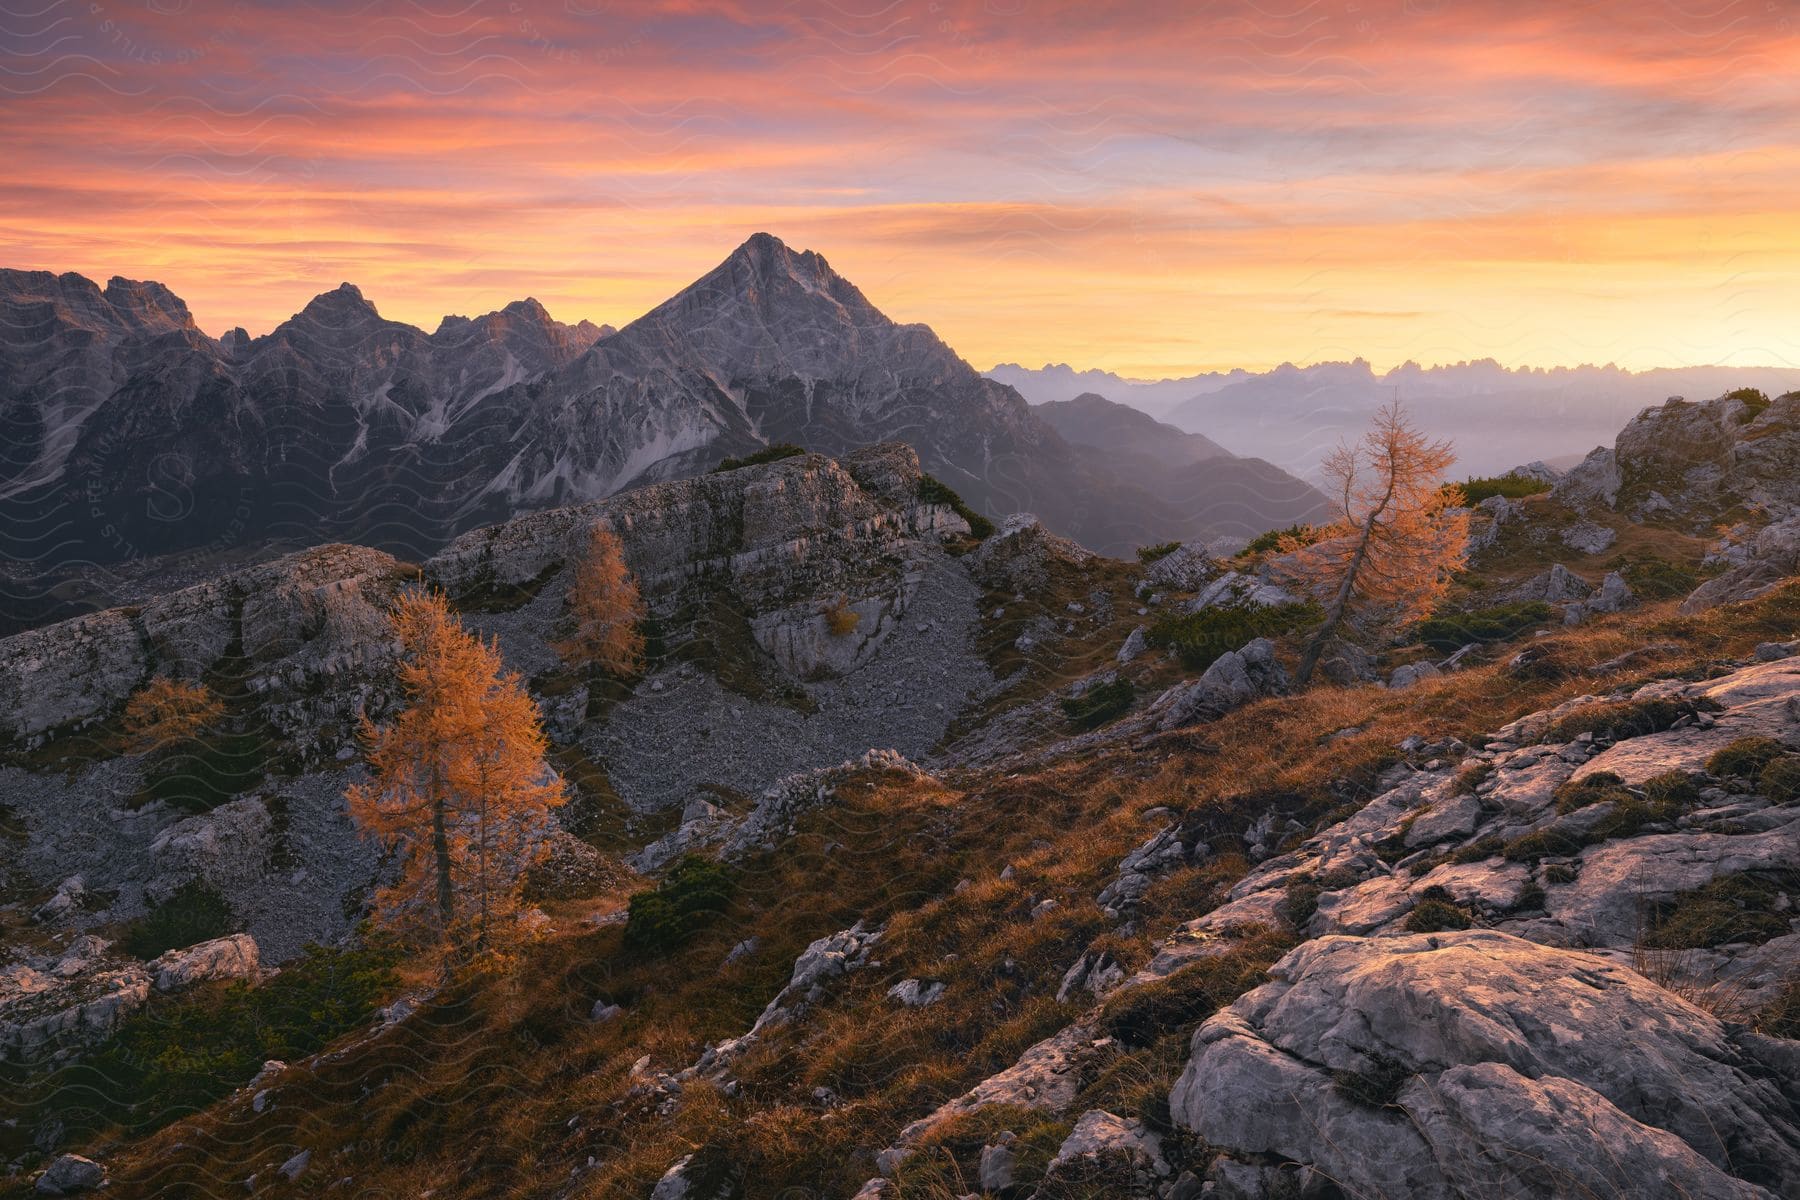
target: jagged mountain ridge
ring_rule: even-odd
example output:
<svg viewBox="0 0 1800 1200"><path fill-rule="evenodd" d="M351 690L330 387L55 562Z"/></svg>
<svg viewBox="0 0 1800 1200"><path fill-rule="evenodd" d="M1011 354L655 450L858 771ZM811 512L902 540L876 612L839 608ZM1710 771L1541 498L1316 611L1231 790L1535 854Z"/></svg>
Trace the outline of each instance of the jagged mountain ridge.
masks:
<svg viewBox="0 0 1800 1200"><path fill-rule="evenodd" d="M1304 478L1311 476L1324 453L1343 437L1356 437L1375 408L1397 396L1432 433L1451 439L1458 448L1461 470L1474 475L1495 474L1532 459L1559 459L1610 443L1614 431L1640 409L1676 394L1700 400L1742 387L1757 387L1772 396L1800 388L1800 371L1792 368L1708 366L1632 371L1612 365L1563 368L1508 368L1491 359L1425 367L1411 361L1384 372L1359 359L1300 366L1288 362L1264 372L1235 371L1148 382L1051 363L1033 370L1007 362L987 373L1017 388L1034 406L1068 399L1081 392L1096 392L1134 407L1176 427L1222 440L1240 454L1256 455Z"/></svg>
<svg viewBox="0 0 1800 1200"><path fill-rule="evenodd" d="M296 547L338 537L421 558L461 531L526 510L596 499L635 485L694 475L728 456L787 441L835 455L878 441L903 440L976 507L998 514L1034 509L1055 528L1116 553L1150 540L1252 532L1297 518L1283 494L1306 490L1292 480L1234 495L1216 519L1192 492L1068 443L1010 388L980 376L925 326L893 323L820 256L758 233L700 280L621 330L558 323L533 299L476 318L446 317L433 333L387 319L350 283L319 296L267 335L207 337L168 288L114 279L104 291L81 276L0 272L1 422L9 449L0 466L6 557L39 575L13 582L22 605L51 590L43 576L79 563L113 564L181 552L206 554L274 541Z"/></svg>

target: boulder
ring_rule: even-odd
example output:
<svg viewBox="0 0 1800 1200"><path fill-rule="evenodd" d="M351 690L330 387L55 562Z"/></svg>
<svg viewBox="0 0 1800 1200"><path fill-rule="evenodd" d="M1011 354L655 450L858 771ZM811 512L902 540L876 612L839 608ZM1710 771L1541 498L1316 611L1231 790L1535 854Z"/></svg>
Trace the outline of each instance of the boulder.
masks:
<svg viewBox="0 0 1800 1200"><path fill-rule="evenodd" d="M1191 592L1200 590L1220 574L1223 568L1204 543L1189 542L1149 564L1144 573L1144 583L1152 589Z"/></svg>
<svg viewBox="0 0 1800 1200"><path fill-rule="evenodd" d="M965 559L975 578L985 586L999 591L1030 594L1040 593L1050 584L1052 569L1087 564L1094 556L1073 541L1050 532L1034 514L1016 513L1004 519L995 533Z"/></svg>
<svg viewBox="0 0 1800 1200"><path fill-rule="evenodd" d="M1800 1177L1800 1125L1768 1049L1622 966L1490 930L1380 938L1324 937L1300 946L1272 968L1272 979L1205 1023L1194 1036L1190 1061L1170 1095L1172 1118L1238 1163L1280 1160L1312 1167L1351 1194L1412 1196L1634 1194L1645 1179L1663 1180L1674 1194L1760 1198Z"/></svg>
<svg viewBox="0 0 1800 1200"><path fill-rule="evenodd" d="M888 989L886 995L907 1007L917 1008L928 1007L940 1001L945 991L945 984L937 981L927 981L909 978L894 985Z"/></svg>
<svg viewBox="0 0 1800 1200"><path fill-rule="evenodd" d="M1586 555L1597 555L1612 546L1617 539L1617 532L1609 527L1585 519L1563 530L1559 536L1564 545L1577 552Z"/></svg>
<svg viewBox="0 0 1800 1200"><path fill-rule="evenodd" d="M1289 682L1287 674L1276 659L1272 641L1259 637L1240 649L1223 654L1211 664L1198 680L1169 688L1147 710L1156 720L1156 728L1165 731L1217 717L1254 700L1284 692Z"/></svg>
<svg viewBox="0 0 1800 1200"><path fill-rule="evenodd" d="M1767 525L1744 545L1742 558L1722 573L1701 583L1682 603L1681 612L1690 614L1726 604L1750 599L1780 585L1800 573L1800 515Z"/></svg>
<svg viewBox="0 0 1800 1200"><path fill-rule="evenodd" d="M160 900L182 884L196 878L221 891L241 890L264 877L272 848L273 820L262 799L250 797L225 803L209 811L179 821L158 833L148 849L155 875L149 890Z"/></svg>
<svg viewBox="0 0 1800 1200"><path fill-rule="evenodd" d="M1615 452L1611 448L1597 447L1579 464L1568 472L1554 484L1551 493L1552 498L1577 509L1584 509L1592 504L1611 509L1616 502L1623 480Z"/></svg>
<svg viewBox="0 0 1800 1200"><path fill-rule="evenodd" d="M1403 689L1414 685L1426 679L1440 676L1442 672L1435 664L1422 661L1401 666L1392 673L1388 685L1391 689Z"/></svg>
<svg viewBox="0 0 1800 1200"><path fill-rule="evenodd" d="M1197 612L1207 607L1234 606L1276 607L1301 603L1301 597L1284 587L1254 574L1233 570L1220 576L1204 586L1186 607L1188 612Z"/></svg>
<svg viewBox="0 0 1800 1200"><path fill-rule="evenodd" d="M1063 1188L1077 1188L1088 1193L1123 1199L1138 1197L1148 1199L1158 1195L1157 1183L1172 1172L1162 1153L1162 1138L1136 1118L1124 1118L1103 1110L1090 1110L1082 1114L1046 1169L1046 1191L1054 1196ZM1103 1187L1103 1193L1088 1190Z"/></svg>
<svg viewBox="0 0 1800 1200"><path fill-rule="evenodd" d="M240 933L167 952L149 964L158 990L169 991L212 980L255 980L260 974L258 945L250 935Z"/></svg>
<svg viewBox="0 0 1800 1200"><path fill-rule="evenodd" d="M1558 562L1508 593L1506 599L1513 602L1539 601L1554 604L1583 600L1593 592L1592 586Z"/></svg>
<svg viewBox="0 0 1800 1200"><path fill-rule="evenodd" d="M38 1193L53 1196L73 1195L103 1188L106 1183L106 1171L101 1164L77 1154L65 1153L53 1160L36 1181L35 1189Z"/></svg>

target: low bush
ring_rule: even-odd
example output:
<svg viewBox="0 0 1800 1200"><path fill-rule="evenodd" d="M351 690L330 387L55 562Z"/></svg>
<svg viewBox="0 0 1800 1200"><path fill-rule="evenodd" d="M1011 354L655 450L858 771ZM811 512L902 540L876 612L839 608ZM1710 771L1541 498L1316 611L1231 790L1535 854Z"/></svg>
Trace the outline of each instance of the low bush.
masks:
<svg viewBox="0 0 1800 1200"><path fill-rule="evenodd" d="M267 1060L296 1061L320 1050L340 1036L369 1022L397 982L392 970L397 957L385 949L328 949L309 945L301 957L258 986L241 983L205 985L174 996L157 995L124 1021L114 1036L60 1074L38 1080L54 1093L45 1098L70 1137L107 1127L141 1135L204 1108L248 1082ZM21 1091L18 1097L29 1105L31 1098Z"/></svg>
<svg viewBox="0 0 1800 1200"><path fill-rule="evenodd" d="M680 860L654 888L630 896L624 940L627 947L647 955L662 955L680 946L714 921L726 909L736 887L733 872L715 861L691 854Z"/></svg>
<svg viewBox="0 0 1800 1200"><path fill-rule="evenodd" d="M1800 800L1800 756L1786 755L1771 761L1759 774L1757 786L1759 792L1774 803L1785 804Z"/></svg>
<svg viewBox="0 0 1800 1200"><path fill-rule="evenodd" d="M1129 1046L1146 1046L1175 1031L1184 1033L1264 980L1269 967L1296 943L1292 935L1265 927L1243 931L1226 949L1189 965L1160 980L1123 990L1107 1002L1099 1022L1106 1032Z"/></svg>
<svg viewBox="0 0 1800 1200"><path fill-rule="evenodd" d="M1193 670L1203 670L1224 654L1237 650L1255 639L1279 637L1314 624L1319 618L1319 608L1310 602L1275 606L1243 605L1215 605L1191 612L1165 614L1157 618L1146 632L1146 640L1153 647L1174 649L1183 665Z"/></svg>
<svg viewBox="0 0 1800 1200"><path fill-rule="evenodd" d="M771 445L742 458L727 456L710 473L722 473L750 466L767 464L808 453L803 447L788 443Z"/></svg>
<svg viewBox="0 0 1800 1200"><path fill-rule="evenodd" d="M1762 944L1789 931L1789 915L1777 908L1786 889L1794 887L1800 876L1790 873L1794 878L1774 879L1741 873L1718 878L1703 886L1646 905L1644 945L1656 949L1698 949L1734 943Z"/></svg>
<svg viewBox="0 0 1800 1200"><path fill-rule="evenodd" d="M1466 505L1473 506L1493 496L1503 496L1512 500L1547 492L1553 484L1529 476L1509 474L1498 476L1471 478L1452 486L1461 491Z"/></svg>
<svg viewBox="0 0 1800 1200"><path fill-rule="evenodd" d="M1084 730L1097 728L1128 710L1136 691L1129 680L1121 678L1091 688L1080 696L1062 699L1061 706L1065 714L1074 725Z"/></svg>
<svg viewBox="0 0 1800 1200"><path fill-rule="evenodd" d="M227 935L234 931L234 916L228 902L215 890L200 881L190 881L175 890L166 901L153 907L148 914L131 923L119 941L120 947L134 957L148 961L172 949L179 949Z"/></svg>
<svg viewBox="0 0 1800 1200"><path fill-rule="evenodd" d="M918 489L920 503L948 506L969 524L973 536L984 540L995 532L995 526L990 519L974 510L952 489L929 474L922 474Z"/></svg>
<svg viewBox="0 0 1800 1200"><path fill-rule="evenodd" d="M1694 570L1652 555L1623 555L1611 561L1611 568L1617 571L1640 600L1660 600L1689 595L1700 583L1700 573Z"/></svg>
<svg viewBox="0 0 1800 1200"><path fill-rule="evenodd" d="M1490 644L1510 640L1527 630L1550 621L1555 614L1549 605L1540 601L1510 603L1463 613L1445 613L1432 616L1420 624L1417 630L1419 641L1434 650L1448 654L1468 644Z"/></svg>
<svg viewBox="0 0 1800 1200"><path fill-rule="evenodd" d="M1740 416L1740 423L1748 423L1757 417L1771 405L1771 399L1758 388L1744 387L1726 393L1723 399L1735 399L1744 403L1746 409Z"/></svg>
<svg viewBox="0 0 1800 1200"><path fill-rule="evenodd" d="M1470 915L1467 911L1451 902L1434 898L1420 900L1409 913L1405 923L1406 931L1417 933L1426 933L1468 929L1473 923Z"/></svg>
<svg viewBox="0 0 1800 1200"><path fill-rule="evenodd" d="M1719 706L1713 703L1657 697L1638 701L1603 702L1585 705L1572 710L1547 726L1539 740L1543 743L1570 742L1584 733L1615 741L1662 732L1671 728L1682 719L1702 710L1716 711Z"/></svg>
<svg viewBox="0 0 1800 1200"><path fill-rule="evenodd" d="M1770 737L1752 736L1737 739L1712 754L1707 761L1707 771L1721 778L1754 779L1785 753L1785 746L1780 742Z"/></svg>
<svg viewBox="0 0 1800 1200"><path fill-rule="evenodd" d="M267 772L274 739L265 730L252 733L216 734L181 740L162 751L146 769L145 797L194 814L209 811L259 784Z"/></svg>
<svg viewBox="0 0 1800 1200"><path fill-rule="evenodd" d="M1319 540L1323 533L1318 527L1303 523L1298 523L1285 528L1270 530L1256 536L1239 553L1239 558L1255 554L1275 551L1286 541L1290 540L1300 545L1310 545Z"/></svg>
<svg viewBox="0 0 1800 1200"><path fill-rule="evenodd" d="M1350 870L1339 869L1322 873L1296 875L1287 882L1285 898L1278 908L1279 914L1297 929L1302 928L1317 911L1319 898L1326 893L1356 886L1362 878Z"/></svg>
<svg viewBox="0 0 1800 1200"><path fill-rule="evenodd" d="M843 597L839 597L825 613L825 617L828 630L833 637L846 636L856 630L860 623L860 614L848 605Z"/></svg>
<svg viewBox="0 0 1800 1200"><path fill-rule="evenodd" d="M1145 546L1141 546L1136 549L1136 554L1141 563L1148 564L1155 562L1181 548L1182 543L1178 541L1171 541Z"/></svg>

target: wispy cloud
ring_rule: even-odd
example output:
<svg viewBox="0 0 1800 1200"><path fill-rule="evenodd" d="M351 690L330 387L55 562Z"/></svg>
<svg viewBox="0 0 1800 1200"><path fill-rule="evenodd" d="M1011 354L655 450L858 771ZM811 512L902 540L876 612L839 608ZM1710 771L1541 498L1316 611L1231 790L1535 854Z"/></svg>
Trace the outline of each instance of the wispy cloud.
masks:
<svg viewBox="0 0 1800 1200"><path fill-rule="evenodd" d="M162 279L187 297L203 326L266 329L339 280L357 280L388 314L425 324L534 293L561 316L626 321L706 269L756 228L821 251L897 318L929 321L972 362L1068 360L1141 374L1334 357L1662 363L1733 357L1800 363L1800 202L1792 185L1800 159L1800 27L1790 6L1742 0L1697 9L1662 0L1547 6L1480 0L1368 0L1283 6L1047 0L893 0L871 5L544 0L248 5L228 0L47 0L0 22L1 147L0 263Z"/></svg>

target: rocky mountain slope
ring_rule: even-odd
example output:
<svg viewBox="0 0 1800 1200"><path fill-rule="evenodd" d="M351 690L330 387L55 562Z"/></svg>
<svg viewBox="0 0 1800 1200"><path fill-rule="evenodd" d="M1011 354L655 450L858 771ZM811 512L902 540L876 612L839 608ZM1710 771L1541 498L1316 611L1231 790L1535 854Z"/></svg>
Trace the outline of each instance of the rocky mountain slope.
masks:
<svg viewBox="0 0 1800 1200"><path fill-rule="evenodd" d="M593 500L642 483L697 475L725 458L785 442L836 455L879 441L903 440L980 511L1037 510L1053 527L1120 554L1135 544L1284 524L1292 480L1230 496L1231 513L1216 522L1186 494L1169 495L1064 441L1009 388L980 376L924 326L892 323L819 256L758 233L697 282L621 330L556 322L532 299L475 318L447 317L432 334L385 318L349 283L318 297L268 335L252 339L238 329L215 341L197 329L183 303L160 284L0 271L0 545L19 610L58 611L48 592L84 564L112 565L180 553L205 559L272 541L296 548L336 537L419 558L460 532L522 511Z"/></svg>
<svg viewBox="0 0 1800 1200"><path fill-rule="evenodd" d="M1654 408L1549 490L1479 506L1472 567L1430 622L1400 643L1340 648L1319 687L1292 693L1295 626L1215 647L1206 632L1289 611L1279 556L1186 545L1145 564L1097 556L1022 514L977 540L904 443L797 456L533 512L464 533L415 567L372 547L325 545L0 642L0 835L10 850L0 884L0 1189L155 1195L863 1196L1156 1197L1635 1195L1649 1179L1691 1196L1800 1197L1800 581L1788 556L1797 397ZM362 771L351 719L393 705L386 601L422 581L441 586L529 683L574 796L532 895L535 940L503 971L447 982L388 958L356 925L386 867L348 824L341 793ZM617 531L651 608L652 662L630 681L568 670L554 655L572 558L596 523ZM129 751L117 723L123 701L155 673L208 681L228 707L215 747L175 770ZM632 935L631 897L679 892L686 855L715 863L723 898L682 941L654 946Z"/></svg>

